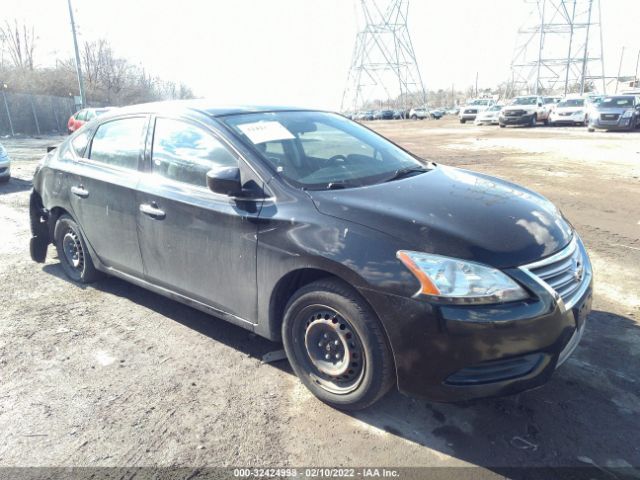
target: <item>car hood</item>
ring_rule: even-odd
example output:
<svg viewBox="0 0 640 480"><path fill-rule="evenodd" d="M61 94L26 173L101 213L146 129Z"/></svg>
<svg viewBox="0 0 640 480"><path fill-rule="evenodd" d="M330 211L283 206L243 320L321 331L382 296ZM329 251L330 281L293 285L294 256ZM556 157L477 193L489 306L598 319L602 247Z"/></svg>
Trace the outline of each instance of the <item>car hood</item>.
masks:
<svg viewBox="0 0 640 480"><path fill-rule="evenodd" d="M499 115L500 111L483 111L485 112L480 112L479 115L481 117L494 117Z"/></svg>
<svg viewBox="0 0 640 480"><path fill-rule="evenodd" d="M366 226L401 240L402 248L477 261L500 269L530 263L555 252L568 244L572 235L572 229L555 206L545 198L521 187L492 177L454 168L439 166L431 171L408 178L371 186L352 189L308 192L321 213Z"/></svg>
<svg viewBox="0 0 640 480"><path fill-rule="evenodd" d="M539 108L535 105L511 105L503 107L502 111L511 111L518 110L533 111Z"/></svg>

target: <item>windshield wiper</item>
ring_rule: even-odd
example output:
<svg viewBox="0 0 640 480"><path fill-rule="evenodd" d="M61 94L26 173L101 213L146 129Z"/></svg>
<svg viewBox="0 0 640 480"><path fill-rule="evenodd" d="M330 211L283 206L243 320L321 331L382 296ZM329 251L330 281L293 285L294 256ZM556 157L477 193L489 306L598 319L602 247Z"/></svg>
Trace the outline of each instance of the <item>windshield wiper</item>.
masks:
<svg viewBox="0 0 640 480"><path fill-rule="evenodd" d="M389 182L400 179L405 178L417 173L424 173L429 171L429 169L422 167L407 167L409 168L400 169L396 170L392 176L384 180L384 182Z"/></svg>

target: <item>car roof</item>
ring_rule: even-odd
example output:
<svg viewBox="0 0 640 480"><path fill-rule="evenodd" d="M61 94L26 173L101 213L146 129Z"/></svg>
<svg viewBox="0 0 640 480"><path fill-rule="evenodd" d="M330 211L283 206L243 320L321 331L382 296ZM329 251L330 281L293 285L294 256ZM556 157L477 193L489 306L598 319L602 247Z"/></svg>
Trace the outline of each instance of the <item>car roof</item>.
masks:
<svg viewBox="0 0 640 480"><path fill-rule="evenodd" d="M211 117L218 117L237 114L288 111L307 111L312 110L303 108L286 106L244 105L222 106L211 101L199 99L200 100L182 100L155 102L122 107L114 110L113 115L117 115L141 113L176 113L176 111L182 111L189 110L201 113Z"/></svg>

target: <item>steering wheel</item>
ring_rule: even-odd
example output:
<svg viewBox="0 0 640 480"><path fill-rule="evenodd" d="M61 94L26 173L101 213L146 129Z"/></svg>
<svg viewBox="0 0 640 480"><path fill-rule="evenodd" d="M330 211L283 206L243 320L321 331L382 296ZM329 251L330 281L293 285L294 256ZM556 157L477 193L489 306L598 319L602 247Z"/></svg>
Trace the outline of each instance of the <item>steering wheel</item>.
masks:
<svg viewBox="0 0 640 480"><path fill-rule="evenodd" d="M339 155L335 155L328 159L327 163L332 164L339 164L348 160L346 156L341 154L337 154Z"/></svg>

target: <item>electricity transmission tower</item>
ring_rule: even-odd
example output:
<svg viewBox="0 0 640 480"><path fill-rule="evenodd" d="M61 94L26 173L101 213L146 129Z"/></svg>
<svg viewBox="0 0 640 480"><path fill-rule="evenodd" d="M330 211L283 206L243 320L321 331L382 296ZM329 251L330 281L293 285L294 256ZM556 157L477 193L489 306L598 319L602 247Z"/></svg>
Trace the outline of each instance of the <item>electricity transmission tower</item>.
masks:
<svg viewBox="0 0 640 480"><path fill-rule="evenodd" d="M602 37L600 0L524 0L533 6L527 22L518 32L518 38L511 66L513 94L530 93L537 94L548 93L582 93L593 88L606 94L606 82L604 72L604 58Z"/></svg>
<svg viewBox="0 0 640 480"><path fill-rule="evenodd" d="M426 105L426 94L407 25L409 0L358 0L364 22L364 26L357 35L355 48L341 107L342 111L355 111L363 107L369 102L377 101L400 108L407 109L414 105Z"/></svg>

